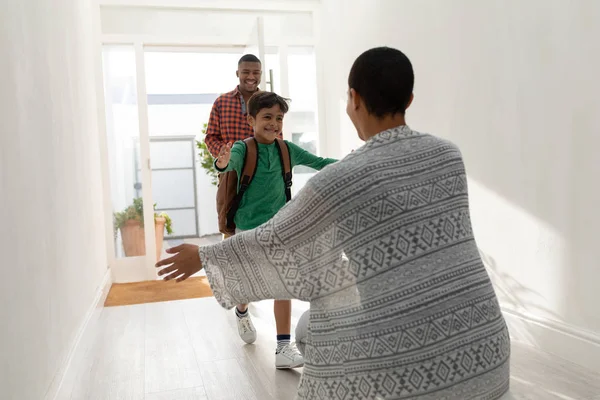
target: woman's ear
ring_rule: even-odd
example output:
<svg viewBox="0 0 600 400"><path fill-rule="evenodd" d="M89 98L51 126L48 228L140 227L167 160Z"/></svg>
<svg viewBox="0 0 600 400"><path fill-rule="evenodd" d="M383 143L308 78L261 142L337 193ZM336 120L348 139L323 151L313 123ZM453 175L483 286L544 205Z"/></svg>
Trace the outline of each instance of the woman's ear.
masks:
<svg viewBox="0 0 600 400"><path fill-rule="evenodd" d="M411 105L414 99L414 94L411 94L410 98L407 105L406 104L406 109L408 109Z"/></svg>
<svg viewBox="0 0 600 400"><path fill-rule="evenodd" d="M350 90L349 88L349 98L350 106L351 106L353 110L358 110L358 109L360 105L360 96L356 91L356 90L351 88Z"/></svg>

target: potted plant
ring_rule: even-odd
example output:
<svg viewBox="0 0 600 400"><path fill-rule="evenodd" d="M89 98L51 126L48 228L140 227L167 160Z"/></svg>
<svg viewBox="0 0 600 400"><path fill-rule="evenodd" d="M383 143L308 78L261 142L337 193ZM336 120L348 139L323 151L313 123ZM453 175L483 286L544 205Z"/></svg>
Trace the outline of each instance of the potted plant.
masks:
<svg viewBox="0 0 600 400"><path fill-rule="evenodd" d="M142 198L135 198L132 205L128 206L125 210L114 214L114 220L115 236L120 229L124 251L127 257L136 256L142 256L146 254L145 249L145 236L143 216L143 202ZM159 214L154 212L155 229L156 251L157 261L161 256L165 229L169 235L173 233L171 218L164 212ZM156 204L152 207L156 210Z"/></svg>
<svg viewBox="0 0 600 400"><path fill-rule="evenodd" d="M214 161L215 161L207 147L204 140L206 134L207 126L206 122L203 126L202 133L205 136L200 140L195 141L198 149L199 149L199 154L200 162L202 167L211 178L211 182L214 186L218 186L218 176L219 174L214 165Z"/></svg>

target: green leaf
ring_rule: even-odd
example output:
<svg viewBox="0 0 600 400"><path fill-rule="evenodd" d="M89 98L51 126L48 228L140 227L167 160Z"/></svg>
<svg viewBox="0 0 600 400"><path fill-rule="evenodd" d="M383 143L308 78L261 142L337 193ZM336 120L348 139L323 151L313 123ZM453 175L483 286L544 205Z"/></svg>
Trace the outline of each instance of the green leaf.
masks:
<svg viewBox="0 0 600 400"><path fill-rule="evenodd" d="M206 174L211 178L211 184L217 187L218 181L218 172L214 166L214 159L204 141L205 136L200 140L196 140L196 145L199 151L199 155L200 163L201 167L205 170ZM206 136L207 124L203 124L202 134Z"/></svg>

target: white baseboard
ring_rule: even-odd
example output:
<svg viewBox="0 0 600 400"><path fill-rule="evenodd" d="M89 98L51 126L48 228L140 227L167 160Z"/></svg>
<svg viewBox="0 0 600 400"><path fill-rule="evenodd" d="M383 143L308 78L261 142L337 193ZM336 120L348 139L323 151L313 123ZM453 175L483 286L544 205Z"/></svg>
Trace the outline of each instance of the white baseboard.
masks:
<svg viewBox="0 0 600 400"><path fill-rule="evenodd" d="M582 330L574 326L516 311L506 307L501 307L507 323L513 340L525 343L546 352L560 357L566 360L584 367L592 371L600 373L600 336L592 332Z"/></svg>
<svg viewBox="0 0 600 400"><path fill-rule="evenodd" d="M46 400L55 400L59 394L75 355L81 346L85 333L94 328L99 319L100 314L112 284L112 278L110 269L107 270L97 291L93 301L87 311L65 356L64 357L44 398Z"/></svg>

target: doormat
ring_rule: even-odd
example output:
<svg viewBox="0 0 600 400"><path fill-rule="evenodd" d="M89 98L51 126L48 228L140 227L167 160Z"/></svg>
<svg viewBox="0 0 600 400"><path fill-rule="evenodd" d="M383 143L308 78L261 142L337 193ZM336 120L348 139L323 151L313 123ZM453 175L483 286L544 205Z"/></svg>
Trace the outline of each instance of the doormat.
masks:
<svg viewBox="0 0 600 400"><path fill-rule="evenodd" d="M182 282L168 281L159 280L117 284L113 284L110 290L104 305L106 307L131 305L198 298L209 297L213 296L211 288L205 275L200 277L192 277Z"/></svg>

